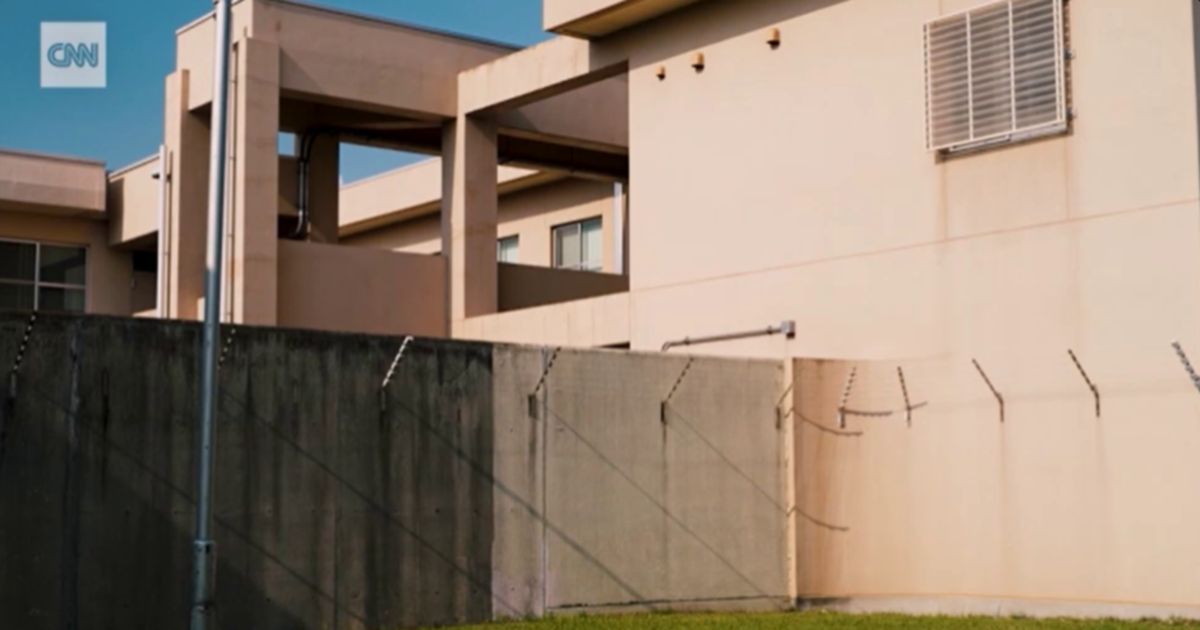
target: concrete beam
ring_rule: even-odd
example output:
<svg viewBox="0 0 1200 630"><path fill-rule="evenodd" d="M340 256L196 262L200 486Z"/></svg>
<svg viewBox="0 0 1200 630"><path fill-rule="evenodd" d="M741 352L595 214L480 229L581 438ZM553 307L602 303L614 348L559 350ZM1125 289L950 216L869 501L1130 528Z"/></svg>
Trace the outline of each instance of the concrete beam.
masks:
<svg viewBox="0 0 1200 630"><path fill-rule="evenodd" d="M544 0L543 22L546 30L566 35L585 38L601 37L649 20L698 1L694 0Z"/></svg>
<svg viewBox="0 0 1200 630"><path fill-rule="evenodd" d="M617 181L627 181L629 176L628 155L573 147L555 143L548 143L526 138L505 135L499 137L498 147L500 159L504 164L518 167L551 171L567 175Z"/></svg>
<svg viewBox="0 0 1200 630"><path fill-rule="evenodd" d="M215 15L211 11L176 30L176 71L187 70L189 83L187 108L194 110L206 107L211 104L213 93L213 44L215 40ZM257 2L243 0L233 4L232 10L231 31L236 37L249 32L252 24L252 12Z"/></svg>
<svg viewBox="0 0 1200 630"><path fill-rule="evenodd" d="M516 108L623 74L627 71L628 57L620 48L596 46L587 41L564 37L559 37L464 72L459 77L458 84L459 110L465 114Z"/></svg>
<svg viewBox="0 0 1200 630"><path fill-rule="evenodd" d="M276 0L244 0L234 8L234 33L274 44L280 48L280 87L288 92L349 104L358 109L370 109L438 121L455 117L458 73L512 52L513 46L447 34L410 25L303 4ZM190 103L194 109L210 102L211 73L212 47L211 20L201 19L179 32L177 67L196 69L197 92Z"/></svg>
<svg viewBox="0 0 1200 630"><path fill-rule="evenodd" d="M619 75L515 109L500 112L496 115L501 133L583 148L622 153L627 153L629 144L629 100L627 75Z"/></svg>

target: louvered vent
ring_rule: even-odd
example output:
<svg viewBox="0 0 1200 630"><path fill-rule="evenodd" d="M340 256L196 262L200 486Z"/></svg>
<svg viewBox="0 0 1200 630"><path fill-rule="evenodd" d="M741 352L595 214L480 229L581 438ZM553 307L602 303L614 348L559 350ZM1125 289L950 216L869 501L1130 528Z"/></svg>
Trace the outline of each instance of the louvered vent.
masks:
<svg viewBox="0 0 1200 630"><path fill-rule="evenodd" d="M925 27L927 103L927 146L932 150L952 150L1064 129L1066 124L1063 36L1063 0L1003 0L930 22Z"/></svg>

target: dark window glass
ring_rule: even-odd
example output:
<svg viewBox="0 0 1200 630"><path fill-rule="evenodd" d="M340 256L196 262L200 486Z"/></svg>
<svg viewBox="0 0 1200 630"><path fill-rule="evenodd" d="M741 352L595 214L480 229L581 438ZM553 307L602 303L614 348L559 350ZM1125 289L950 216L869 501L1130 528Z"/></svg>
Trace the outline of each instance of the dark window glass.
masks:
<svg viewBox="0 0 1200 630"><path fill-rule="evenodd" d="M34 286L31 284L16 284L0 282L0 309L33 310L34 300Z"/></svg>
<svg viewBox="0 0 1200 630"><path fill-rule="evenodd" d="M7 242L0 241L0 279L28 281L32 282L35 278L36 248L35 244Z"/></svg>
<svg viewBox="0 0 1200 630"><path fill-rule="evenodd" d="M85 285L85 250L82 248L42 245L40 259L40 275L39 282L81 285Z"/></svg>
<svg viewBox="0 0 1200 630"><path fill-rule="evenodd" d="M39 294L39 310L44 311L73 312L82 312L84 308L84 291L76 289L65 289L49 287L41 287Z"/></svg>

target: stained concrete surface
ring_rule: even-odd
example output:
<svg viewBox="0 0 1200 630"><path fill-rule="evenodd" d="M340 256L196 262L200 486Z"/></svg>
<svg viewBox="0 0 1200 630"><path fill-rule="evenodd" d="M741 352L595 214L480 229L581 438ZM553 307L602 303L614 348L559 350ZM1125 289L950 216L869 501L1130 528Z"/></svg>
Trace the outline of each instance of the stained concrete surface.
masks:
<svg viewBox="0 0 1200 630"><path fill-rule="evenodd" d="M490 453L490 348L481 345L413 343L384 400L378 386L399 342L394 339L241 329L229 347L222 370L216 496L219 621L226 628L371 627L489 619L490 490L453 451L469 452L485 465ZM0 475L0 619L19 620L25 628L158 627L177 624L187 617L192 523L192 457L198 328L184 324L158 324L116 319L41 317L35 326L24 366L4 417L5 446ZM4 356L14 357L24 320L6 318L0 325Z"/></svg>
<svg viewBox="0 0 1200 630"><path fill-rule="evenodd" d="M567 535L549 537L548 606L553 609L676 608L694 603L710 607L720 604L736 608L767 608L788 606L785 498L775 408L783 376L781 366L772 362L699 359L658 355L561 351L550 374L545 401L547 516Z"/></svg>
<svg viewBox="0 0 1200 630"><path fill-rule="evenodd" d="M240 327L224 331L216 479L217 603L222 628L372 628L465 622L584 609L776 606L786 592L780 436L773 409L783 378L777 363L664 357L623 353L567 351L414 339L384 392L379 387L402 339ZM36 321L15 387L0 394L0 621L22 628L162 628L184 624L188 611L199 326L189 323L42 315ZM0 315L0 369L7 370L24 334L27 315Z"/></svg>

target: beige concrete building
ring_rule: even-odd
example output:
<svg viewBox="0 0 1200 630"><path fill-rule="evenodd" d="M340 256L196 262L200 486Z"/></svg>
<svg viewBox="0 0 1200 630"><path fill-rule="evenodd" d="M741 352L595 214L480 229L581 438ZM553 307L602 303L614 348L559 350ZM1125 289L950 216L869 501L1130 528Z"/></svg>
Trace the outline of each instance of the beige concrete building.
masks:
<svg viewBox="0 0 1200 630"><path fill-rule="evenodd" d="M817 378L802 408L826 429L848 398L861 408L903 409L893 368L906 369L913 402L928 401L911 432L840 443L798 423L797 597L877 601L1054 601L1150 604L1190 611L1198 601L1192 555L1176 552L1200 506L1144 490L1154 475L1141 472L1106 495L1060 500L1061 484L1087 475L1042 457L1040 467L1017 467L1009 450L1035 456L1043 442L1035 430L985 444L961 426L1041 427L1057 441L1073 439L1066 426L1096 430L1093 395L1065 354L1072 349L1103 396L1105 423L1129 427L1161 422L1191 437L1199 400L1168 342L1200 352L1200 9L1195 1L1173 0L545 0L545 28L560 36L522 50L280 0L244 0L236 5L225 318L227 322L657 351L667 342L743 332L794 321L795 335L761 335L700 346L700 352L782 358L827 357L835 362L797 365ZM178 31L176 70L166 78L163 156L107 175L101 164L17 154L0 154L4 305L196 319L202 294L213 28L209 16ZM338 189L338 143L352 142L429 154L436 159ZM1155 448L1122 450L1122 470L1179 473L1158 464ZM1105 439L1092 435L1080 460L1107 472ZM973 463L1012 464L971 485ZM1038 514L1075 506L1075 516L1047 527ZM297 155L278 155L278 133L295 133ZM999 520L982 525L968 512L984 502ZM864 365L859 385L841 394L850 366ZM870 524L846 533L835 526L839 514ZM1185 458L1194 437L1176 439L1167 452ZM902 480L942 480L927 496ZM86 248L86 266L56 262L80 257L56 247ZM1075 537L1089 526L1081 514L1112 528ZM946 431L918 434L922 421Z"/></svg>
<svg viewBox="0 0 1200 630"><path fill-rule="evenodd" d="M1060 248L1116 221L1134 222L1130 236L1196 198L1195 73L1192 3L1057 2L799 0L759 3L655 1L545 2L546 28L563 35L527 51L281 0L245 0L236 6L233 147L225 317L230 322L653 349L670 340L756 329L792 319L803 334L711 345L705 351L778 356L923 356L964 345L1001 311L996 301L1051 314L1074 310L1083 276L1060 279L1067 291L1028 293L1029 265L1045 283L1062 272ZM94 285L89 310L195 318L201 290L212 23L204 16L177 32L176 70L166 81L165 169L153 159L110 174L107 205L92 208L89 221L108 224L108 245L88 259ZM428 153L434 160L337 189L337 146L349 142ZM1077 262L1096 247L1096 260L1130 272L1150 263L1135 248L1088 241L1068 257ZM1159 319L1182 308L1149 308L1119 292L1088 295ZM12 167L11 206L62 217L56 206L29 206L19 194L29 167ZM97 268L110 255L137 269L110 279ZM278 133L296 134L296 155L277 155ZM969 29L996 46L975 51L966 44ZM339 297L337 313L318 308L323 290ZM68 162L10 156L62 170ZM1122 43L1144 35L1154 43L1131 48ZM1006 334L981 336L1009 347ZM1155 249L1186 257L1191 248ZM1182 281L1178 259L1169 281ZM1092 264L1072 273L1102 273Z"/></svg>
<svg viewBox="0 0 1200 630"><path fill-rule="evenodd" d="M110 247L110 228L105 171L103 163L64 157L0 151L0 308L82 311L110 314L130 314L144 302L145 287L137 285L143 276L136 271L132 254ZM125 174L115 173L113 189L119 190Z"/></svg>

